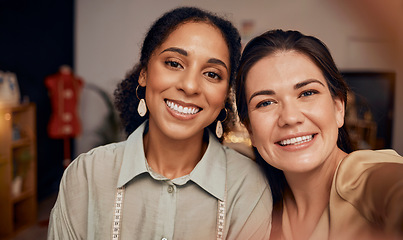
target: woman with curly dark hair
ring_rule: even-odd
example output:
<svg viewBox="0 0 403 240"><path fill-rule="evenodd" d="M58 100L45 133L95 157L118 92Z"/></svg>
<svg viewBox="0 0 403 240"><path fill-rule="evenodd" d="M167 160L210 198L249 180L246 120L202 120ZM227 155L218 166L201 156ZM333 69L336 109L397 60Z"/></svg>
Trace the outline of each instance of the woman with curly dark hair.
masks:
<svg viewBox="0 0 403 240"><path fill-rule="evenodd" d="M63 177L57 202L52 211L49 232L49 239L226 239L267 239L271 225L271 193L264 176L254 162L231 149L224 147L219 141L227 129L224 124L229 122L232 111L228 96L235 74L240 55L240 37L237 30L229 21L201 9L190 7L176 8L165 14L153 24L143 42L140 61L119 85L115 93L116 104L128 135L127 141L99 147L79 156L66 170Z"/></svg>

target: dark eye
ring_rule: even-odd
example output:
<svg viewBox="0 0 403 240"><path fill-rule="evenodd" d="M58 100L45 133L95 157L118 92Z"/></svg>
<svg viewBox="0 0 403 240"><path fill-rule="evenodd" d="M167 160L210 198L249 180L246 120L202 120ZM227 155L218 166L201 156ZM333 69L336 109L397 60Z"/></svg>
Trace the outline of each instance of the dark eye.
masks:
<svg viewBox="0 0 403 240"><path fill-rule="evenodd" d="M204 74L206 75L206 76L213 79L221 80L222 79L221 76L216 73L212 72L208 72Z"/></svg>
<svg viewBox="0 0 403 240"><path fill-rule="evenodd" d="M311 96L319 92L315 90L307 90L309 91L305 91L301 93L301 97L306 97Z"/></svg>
<svg viewBox="0 0 403 240"><path fill-rule="evenodd" d="M274 102L269 100L265 101L264 101L257 104L256 108L265 107L266 107L270 105L274 104Z"/></svg>
<svg viewBox="0 0 403 240"><path fill-rule="evenodd" d="M166 64L171 67L174 68L182 68L182 65L179 63L175 61L167 60L169 61L165 61L165 65Z"/></svg>

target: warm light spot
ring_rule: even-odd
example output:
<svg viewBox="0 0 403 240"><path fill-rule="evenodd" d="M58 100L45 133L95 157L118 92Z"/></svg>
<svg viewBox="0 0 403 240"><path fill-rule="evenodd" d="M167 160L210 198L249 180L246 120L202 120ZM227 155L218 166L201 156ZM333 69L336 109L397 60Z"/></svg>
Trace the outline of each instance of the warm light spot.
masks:
<svg viewBox="0 0 403 240"><path fill-rule="evenodd" d="M5 113L4 117L6 121L12 120L11 119L11 114L9 113Z"/></svg>

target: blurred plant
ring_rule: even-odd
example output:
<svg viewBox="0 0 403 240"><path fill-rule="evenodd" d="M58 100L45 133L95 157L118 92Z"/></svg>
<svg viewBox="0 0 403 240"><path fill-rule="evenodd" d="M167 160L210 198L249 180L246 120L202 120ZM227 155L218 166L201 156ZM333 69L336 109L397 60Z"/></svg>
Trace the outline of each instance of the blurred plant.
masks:
<svg viewBox="0 0 403 240"><path fill-rule="evenodd" d="M108 111L104 119L101 124L95 132L98 136L99 140L94 145L98 146L120 141L123 139L122 129L123 129L119 118L114 107L113 103L111 98L105 90L94 84L86 83L87 88L94 91L103 99Z"/></svg>

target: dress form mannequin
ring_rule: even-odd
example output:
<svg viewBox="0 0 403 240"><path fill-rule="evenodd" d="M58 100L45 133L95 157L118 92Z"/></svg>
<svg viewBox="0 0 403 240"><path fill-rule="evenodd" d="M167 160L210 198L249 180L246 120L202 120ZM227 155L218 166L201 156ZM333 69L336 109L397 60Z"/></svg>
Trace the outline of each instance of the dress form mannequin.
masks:
<svg viewBox="0 0 403 240"><path fill-rule="evenodd" d="M70 147L70 138L74 138L81 133L81 126L78 114L77 107L79 102L79 98L83 85L83 81L78 77L74 76L71 68L66 65L62 65L60 68L58 73L46 77L45 84L48 89L51 101L52 112L48 126L48 133L51 138L60 139L64 139L64 166L67 167L71 160Z"/></svg>

